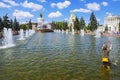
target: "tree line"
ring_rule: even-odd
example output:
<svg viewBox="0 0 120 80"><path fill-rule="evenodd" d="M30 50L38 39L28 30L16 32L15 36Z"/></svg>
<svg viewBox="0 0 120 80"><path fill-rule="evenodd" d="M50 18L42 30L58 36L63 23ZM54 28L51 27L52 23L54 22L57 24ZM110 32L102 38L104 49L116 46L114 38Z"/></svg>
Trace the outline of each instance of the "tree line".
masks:
<svg viewBox="0 0 120 80"><path fill-rule="evenodd" d="M18 31L20 28L19 23L16 18L14 18L14 22L11 18L9 21L9 18L7 14L5 16L4 15L2 19L0 16L0 31L3 31L3 28L10 28L14 31Z"/></svg>
<svg viewBox="0 0 120 80"><path fill-rule="evenodd" d="M76 15L76 17L74 23L74 30L77 31L81 30L81 29L93 31L97 29L98 27L98 23L96 18L94 14L94 12L92 12L90 16L90 21L87 26L83 17L80 18L80 21ZM64 30L68 29L68 22L64 21L60 22L56 22L54 21L51 23L52 29L57 29Z"/></svg>
<svg viewBox="0 0 120 80"><path fill-rule="evenodd" d="M19 24L19 23L16 18L15 16L14 20L10 19L9 18L7 13L5 16L4 15L2 19L0 16L0 32L2 32L4 28L8 28L6 29L10 28L14 31L19 31L20 29L24 29L24 30L28 29L32 29L32 25L31 18L28 23L24 24Z"/></svg>

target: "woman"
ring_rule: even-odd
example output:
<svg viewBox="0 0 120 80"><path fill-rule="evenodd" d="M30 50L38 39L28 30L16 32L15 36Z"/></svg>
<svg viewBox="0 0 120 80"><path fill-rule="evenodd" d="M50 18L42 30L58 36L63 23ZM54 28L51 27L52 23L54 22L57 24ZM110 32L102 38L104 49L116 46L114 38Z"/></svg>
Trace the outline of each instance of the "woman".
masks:
<svg viewBox="0 0 120 80"><path fill-rule="evenodd" d="M109 54L112 49L112 43L110 41L110 46L111 47L107 48L107 45L104 43L102 47L102 58L103 66L106 68L110 68L110 63Z"/></svg>

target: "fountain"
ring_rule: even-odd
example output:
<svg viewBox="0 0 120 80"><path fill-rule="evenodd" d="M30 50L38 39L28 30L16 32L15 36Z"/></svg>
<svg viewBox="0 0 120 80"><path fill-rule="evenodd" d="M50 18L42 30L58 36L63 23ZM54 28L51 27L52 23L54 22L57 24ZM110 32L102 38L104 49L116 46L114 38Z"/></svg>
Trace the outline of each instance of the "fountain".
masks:
<svg viewBox="0 0 120 80"><path fill-rule="evenodd" d="M25 37L29 37L29 32L30 31L26 30L25 35Z"/></svg>
<svg viewBox="0 0 120 80"><path fill-rule="evenodd" d="M95 36L96 38L100 38L101 36L101 34L99 30L96 30L95 32Z"/></svg>
<svg viewBox="0 0 120 80"><path fill-rule="evenodd" d="M68 28L66 31L66 34L68 34Z"/></svg>
<svg viewBox="0 0 120 80"><path fill-rule="evenodd" d="M40 17L36 20L39 21L36 23L38 23L37 27L37 31L40 32L53 32L52 28L51 30L51 25L49 23L45 22L43 18L42 13L40 13Z"/></svg>
<svg viewBox="0 0 120 80"><path fill-rule="evenodd" d="M81 32L81 36L84 36L84 29L82 29Z"/></svg>
<svg viewBox="0 0 120 80"><path fill-rule="evenodd" d="M23 29L20 29L19 39L17 40L25 40L24 35L24 33Z"/></svg>
<svg viewBox="0 0 120 80"><path fill-rule="evenodd" d="M72 34L73 36L75 32L72 26Z"/></svg>
<svg viewBox="0 0 120 80"><path fill-rule="evenodd" d="M3 36L4 36L2 43L3 47L2 45L0 48L8 48L16 46L15 45L13 39L13 37L12 30L10 29L7 30L7 28L4 28Z"/></svg>

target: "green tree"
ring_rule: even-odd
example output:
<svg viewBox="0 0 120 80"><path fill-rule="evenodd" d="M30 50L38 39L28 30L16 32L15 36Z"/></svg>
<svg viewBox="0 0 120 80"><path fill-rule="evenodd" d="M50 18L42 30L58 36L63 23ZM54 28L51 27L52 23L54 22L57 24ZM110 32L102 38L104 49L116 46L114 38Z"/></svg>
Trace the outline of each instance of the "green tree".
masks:
<svg viewBox="0 0 120 80"><path fill-rule="evenodd" d="M54 21L52 21L51 26L51 28L54 29L52 30L57 29L57 27Z"/></svg>
<svg viewBox="0 0 120 80"><path fill-rule="evenodd" d="M69 29L68 28L68 23L64 21L63 20L63 25L62 29L65 30Z"/></svg>
<svg viewBox="0 0 120 80"><path fill-rule="evenodd" d="M11 18L10 23L10 29L11 27L13 31L14 29L13 20Z"/></svg>
<svg viewBox="0 0 120 80"><path fill-rule="evenodd" d="M77 17L76 16L74 23L74 27L75 31L76 31L80 30L79 23L79 21Z"/></svg>
<svg viewBox="0 0 120 80"><path fill-rule="evenodd" d="M90 26L89 27L91 31L93 31L97 29L97 21L95 16L93 12L92 11L90 18L90 24L89 22Z"/></svg>
<svg viewBox="0 0 120 80"><path fill-rule="evenodd" d="M85 27L85 22L82 16L80 19L79 25L80 23L80 29L84 29Z"/></svg>
<svg viewBox="0 0 120 80"><path fill-rule="evenodd" d="M31 29L32 29L32 23L30 18L28 25L28 28Z"/></svg>
<svg viewBox="0 0 120 80"><path fill-rule="evenodd" d="M1 16L0 19L0 32L3 31L3 22Z"/></svg>
<svg viewBox="0 0 120 80"><path fill-rule="evenodd" d="M18 31L20 29L19 22L18 23L16 18L15 16L13 26L15 31Z"/></svg>
<svg viewBox="0 0 120 80"><path fill-rule="evenodd" d="M106 24L105 31L108 31L108 26Z"/></svg>
<svg viewBox="0 0 120 80"><path fill-rule="evenodd" d="M26 30L27 29L27 25L25 24L21 24L20 27L20 29Z"/></svg>
<svg viewBox="0 0 120 80"><path fill-rule="evenodd" d="M10 28L10 24L9 17L8 18L7 13L4 17L3 15L3 26L6 28Z"/></svg>

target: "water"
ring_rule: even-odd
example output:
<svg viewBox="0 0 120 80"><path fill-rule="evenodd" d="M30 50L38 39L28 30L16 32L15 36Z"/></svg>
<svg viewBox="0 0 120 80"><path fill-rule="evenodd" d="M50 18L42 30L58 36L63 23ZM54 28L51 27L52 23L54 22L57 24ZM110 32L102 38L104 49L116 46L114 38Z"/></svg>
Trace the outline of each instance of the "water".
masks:
<svg viewBox="0 0 120 80"><path fill-rule="evenodd" d="M26 30L25 33L25 37L29 37L29 30Z"/></svg>
<svg viewBox="0 0 120 80"><path fill-rule="evenodd" d="M81 30L81 36L84 36L84 30Z"/></svg>
<svg viewBox="0 0 120 80"><path fill-rule="evenodd" d="M15 46L13 39L13 37L12 30L10 29L4 28L3 35L4 36L2 42L2 46L0 46L0 49L3 48L1 49L13 47Z"/></svg>
<svg viewBox="0 0 120 80"><path fill-rule="evenodd" d="M101 34L99 30L96 30L95 32L95 36L96 38L100 38L101 36Z"/></svg>
<svg viewBox="0 0 120 80"><path fill-rule="evenodd" d="M75 33L74 29L73 28L72 26L72 35L76 34Z"/></svg>
<svg viewBox="0 0 120 80"><path fill-rule="evenodd" d="M120 56L119 51L120 53L120 39L118 38L111 38L113 37L105 38L107 37L96 38L93 36L85 35L84 37L77 34L71 35L73 34L67 34L49 33L36 33L23 41L16 41L17 46L12 48L0 50L0 80L119 80L120 76ZM112 64L111 69L112 70L108 71L101 69L101 50L102 44L104 41L108 41L111 40L113 44L113 49L110 54L110 57L113 64L117 59L117 65Z"/></svg>
<svg viewBox="0 0 120 80"><path fill-rule="evenodd" d="M20 29L19 39L17 40L25 40L24 35L24 33L23 29Z"/></svg>

